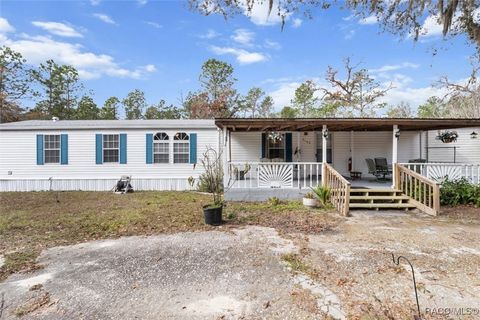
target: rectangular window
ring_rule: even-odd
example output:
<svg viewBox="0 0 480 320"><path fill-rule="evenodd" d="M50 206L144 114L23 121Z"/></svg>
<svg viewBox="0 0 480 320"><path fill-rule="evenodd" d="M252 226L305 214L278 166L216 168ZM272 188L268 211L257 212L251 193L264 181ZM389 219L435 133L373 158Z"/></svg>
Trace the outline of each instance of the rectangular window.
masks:
<svg viewBox="0 0 480 320"><path fill-rule="evenodd" d="M285 160L285 134L282 134L282 138L280 139L276 139L274 140L268 137L267 138L267 158L270 159L277 159L283 161Z"/></svg>
<svg viewBox="0 0 480 320"><path fill-rule="evenodd" d="M44 135L44 163L60 163L60 150L61 146L60 139L60 135Z"/></svg>
<svg viewBox="0 0 480 320"><path fill-rule="evenodd" d="M167 142L154 142L153 147L154 164L155 163L169 163L169 143Z"/></svg>
<svg viewBox="0 0 480 320"><path fill-rule="evenodd" d="M189 163L189 143L187 142L175 142L174 145L174 163Z"/></svg>
<svg viewBox="0 0 480 320"><path fill-rule="evenodd" d="M106 163L118 163L119 161L119 135L117 134L106 134L108 135L103 135L103 162Z"/></svg>

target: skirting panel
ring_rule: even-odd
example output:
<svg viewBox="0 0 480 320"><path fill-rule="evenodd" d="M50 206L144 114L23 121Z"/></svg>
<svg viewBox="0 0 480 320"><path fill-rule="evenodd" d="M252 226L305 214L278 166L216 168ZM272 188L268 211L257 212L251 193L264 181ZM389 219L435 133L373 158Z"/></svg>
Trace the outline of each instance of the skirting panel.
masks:
<svg viewBox="0 0 480 320"><path fill-rule="evenodd" d="M112 191L117 183L118 179L55 179L51 180L47 179L21 179L15 180L9 179L0 180L0 192L17 192L40 191L47 191L51 190L58 191ZM133 178L131 183L134 190L145 191L153 191L157 190L172 191L192 190L186 178L169 179Z"/></svg>

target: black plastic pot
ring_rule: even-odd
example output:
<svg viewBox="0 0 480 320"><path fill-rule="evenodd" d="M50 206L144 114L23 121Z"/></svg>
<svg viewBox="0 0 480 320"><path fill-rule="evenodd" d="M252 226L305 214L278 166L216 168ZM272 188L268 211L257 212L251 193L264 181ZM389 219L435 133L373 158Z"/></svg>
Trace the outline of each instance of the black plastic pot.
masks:
<svg viewBox="0 0 480 320"><path fill-rule="evenodd" d="M209 225L217 226L221 224L222 222L222 210L223 206L213 207L210 205L208 205L203 207L205 223Z"/></svg>

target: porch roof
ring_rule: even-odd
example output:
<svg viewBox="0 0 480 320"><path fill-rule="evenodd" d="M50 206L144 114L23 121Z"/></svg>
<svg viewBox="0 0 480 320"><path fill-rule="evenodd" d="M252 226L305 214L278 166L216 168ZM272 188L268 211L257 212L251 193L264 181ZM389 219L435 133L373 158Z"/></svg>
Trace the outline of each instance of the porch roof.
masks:
<svg viewBox="0 0 480 320"><path fill-rule="evenodd" d="M220 128L225 128L235 131L264 131L268 130L283 131L314 131L321 130L323 125L327 125L329 131L392 131L393 125L397 125L400 130L407 131L436 130L475 127L480 127L480 118L472 119L448 119L444 118L440 119L400 118L294 118L217 118L214 123Z"/></svg>

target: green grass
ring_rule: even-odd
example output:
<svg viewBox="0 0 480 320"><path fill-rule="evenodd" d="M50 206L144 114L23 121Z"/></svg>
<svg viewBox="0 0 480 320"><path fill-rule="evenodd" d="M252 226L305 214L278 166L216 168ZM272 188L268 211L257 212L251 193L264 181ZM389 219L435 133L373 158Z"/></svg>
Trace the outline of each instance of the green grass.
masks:
<svg viewBox="0 0 480 320"><path fill-rule="evenodd" d="M145 235L210 229L203 222L202 206L212 201L209 196L191 192L139 192L125 195L121 195L105 192L60 192L58 204L54 194L49 192L32 192L28 193L0 193L1 214L0 218L0 254L5 255L5 264L0 270L0 280L12 273L23 270L30 270L35 267L34 261L41 250L52 246L72 244L90 240L132 235Z"/></svg>
<svg viewBox="0 0 480 320"><path fill-rule="evenodd" d="M108 192L58 192L58 203L54 192L0 193L0 254L5 256L5 264L0 270L0 281L15 272L33 270L39 267L34 261L43 249L60 245L68 245L92 240L134 235L146 235L177 232L211 230L215 228L204 225L203 206L211 203L211 196L193 192L139 192L123 195L119 195ZM305 208L299 201L287 202L282 201L273 203L228 203L224 211L225 228L252 224L273 227L285 232L293 232L316 233L329 230L338 223L339 219L330 215L324 210L314 210Z"/></svg>

